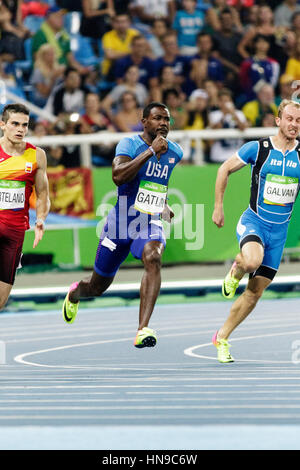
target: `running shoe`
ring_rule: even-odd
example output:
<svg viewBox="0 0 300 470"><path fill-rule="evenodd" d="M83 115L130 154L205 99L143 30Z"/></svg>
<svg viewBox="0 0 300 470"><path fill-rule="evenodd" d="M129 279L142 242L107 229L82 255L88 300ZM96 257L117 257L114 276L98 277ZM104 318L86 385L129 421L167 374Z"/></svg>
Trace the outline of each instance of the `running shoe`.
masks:
<svg viewBox="0 0 300 470"><path fill-rule="evenodd" d="M229 347L231 346L226 339L219 339L217 338L218 332L216 332L212 339L212 341L214 345L217 349L218 358L219 362L224 363L229 363L234 362L234 358L231 355L229 351Z"/></svg>
<svg viewBox="0 0 300 470"><path fill-rule="evenodd" d="M226 298L231 300L234 296L237 288L238 288L240 280L231 275L232 270L233 269L231 269L224 279L222 286L222 295Z"/></svg>
<svg viewBox="0 0 300 470"><path fill-rule="evenodd" d="M138 331L134 341L134 346L138 348L150 347L154 347L156 345L157 339L155 331L147 327L144 327L144 328Z"/></svg>
<svg viewBox="0 0 300 470"><path fill-rule="evenodd" d="M80 302L74 303L73 303L69 300L69 296L70 292L74 290L78 285L78 282L76 282L71 285L67 294L64 301L62 309L63 317L65 321L65 322L70 324L73 323L76 317L78 311L79 303Z"/></svg>

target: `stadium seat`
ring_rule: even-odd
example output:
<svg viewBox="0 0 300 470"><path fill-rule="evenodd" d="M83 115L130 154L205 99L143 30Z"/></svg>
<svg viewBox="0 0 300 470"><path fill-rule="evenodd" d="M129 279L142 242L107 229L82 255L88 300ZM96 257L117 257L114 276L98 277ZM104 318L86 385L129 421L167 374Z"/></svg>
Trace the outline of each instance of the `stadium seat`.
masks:
<svg viewBox="0 0 300 470"><path fill-rule="evenodd" d="M75 34L70 36L71 38L71 49L73 53L76 60L82 65L87 66L95 65L99 64L99 59L93 50L90 38L81 36L80 34Z"/></svg>
<svg viewBox="0 0 300 470"><path fill-rule="evenodd" d="M64 15L64 27L68 34L71 35L77 34L79 33L81 18L81 14L80 12L76 12L70 11Z"/></svg>
<svg viewBox="0 0 300 470"><path fill-rule="evenodd" d="M45 21L45 18L43 16L31 15L27 15L23 21L25 27L29 29L33 34L37 32L40 28L41 24Z"/></svg>

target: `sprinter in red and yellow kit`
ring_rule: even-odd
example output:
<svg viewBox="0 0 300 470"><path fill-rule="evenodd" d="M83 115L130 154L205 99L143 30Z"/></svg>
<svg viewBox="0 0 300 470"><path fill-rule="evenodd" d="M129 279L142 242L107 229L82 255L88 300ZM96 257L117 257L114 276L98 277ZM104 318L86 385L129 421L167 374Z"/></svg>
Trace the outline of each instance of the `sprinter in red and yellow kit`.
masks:
<svg viewBox="0 0 300 470"><path fill-rule="evenodd" d="M36 194L36 215L34 247L39 243L43 236L46 218L50 208L49 194L47 174L47 162L45 152L41 149L25 142L24 138L28 131L29 117L29 110L24 105L16 103L5 106L0 124L3 135L0 139L0 310L4 307L11 291L15 278L15 273L20 261L25 232L29 227L29 200L34 185Z"/></svg>

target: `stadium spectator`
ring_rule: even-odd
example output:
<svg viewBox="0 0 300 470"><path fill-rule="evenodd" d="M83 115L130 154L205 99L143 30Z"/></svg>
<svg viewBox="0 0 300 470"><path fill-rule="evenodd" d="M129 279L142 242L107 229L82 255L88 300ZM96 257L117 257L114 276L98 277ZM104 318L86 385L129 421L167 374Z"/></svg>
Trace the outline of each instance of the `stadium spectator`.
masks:
<svg viewBox="0 0 300 470"><path fill-rule="evenodd" d="M225 8L230 8L232 12L233 20L234 24L234 28L236 32L243 32L243 26L240 19L239 13L236 8L231 7L227 5L227 0L214 0L210 3L212 3L212 8L209 8L206 13L206 23L210 28L210 32L213 33L218 31L221 29L221 25L219 17L220 12Z"/></svg>
<svg viewBox="0 0 300 470"><path fill-rule="evenodd" d="M244 15L242 23L243 27L243 31L240 33L244 35L247 32L249 28L257 26L259 9L259 5L256 3L250 7L246 10L246 14Z"/></svg>
<svg viewBox="0 0 300 470"><path fill-rule="evenodd" d="M289 32L293 33L296 37L300 36L300 11L298 11L293 14L291 18L291 24L289 28L288 27L287 32Z"/></svg>
<svg viewBox="0 0 300 470"><path fill-rule="evenodd" d="M163 68L167 66L172 68L174 74L176 78L177 85L182 86L186 80L186 78L189 72L190 64L190 60L188 57L180 55L178 49L177 34L173 31L168 31L162 39L162 44L164 52L163 56L155 60L155 64L158 77L161 76Z"/></svg>
<svg viewBox="0 0 300 470"><path fill-rule="evenodd" d="M115 128L111 121L101 110L102 106L99 97L96 93L87 93L85 100L85 105L83 113L80 119L79 128L80 126L80 132L84 134L97 133L105 131L115 132ZM110 166L114 156L115 144L103 142L92 145L92 161L94 165L99 165L103 166L105 163Z"/></svg>
<svg viewBox="0 0 300 470"><path fill-rule="evenodd" d="M16 1L9 2L8 0L2 0L0 6L0 29L1 33L0 46L0 56L2 60L9 61L20 60L24 59L24 40L30 36L30 32L23 24L20 10L21 4L20 2Z"/></svg>
<svg viewBox="0 0 300 470"><path fill-rule="evenodd" d="M242 111L236 109L232 97L232 92L228 89L221 89L218 94L219 104L219 108L209 113L208 120L209 118L209 127L213 129L238 129L242 131L247 127L247 121ZM233 155L243 143L242 139L229 139L221 139L213 142L210 149L210 162L223 162Z"/></svg>
<svg viewBox="0 0 300 470"><path fill-rule="evenodd" d="M250 101L243 106L242 110L248 122L249 126L256 127L260 127L262 124L262 119L266 114L271 113L277 116L277 107L275 103L275 94L273 86L262 81L257 83L255 90L257 96L255 100Z"/></svg>
<svg viewBox="0 0 300 470"><path fill-rule="evenodd" d="M119 110L121 97L125 91L130 91L134 93L136 97L140 107L145 107L148 101L149 97L149 93L147 89L143 84L138 82L139 78L139 70L137 66L131 65L127 70L125 74L124 81L118 85L113 88L104 98L101 103L101 107L111 119L113 115Z"/></svg>
<svg viewBox="0 0 300 470"><path fill-rule="evenodd" d="M32 135L36 137L42 137L47 135L48 133L48 123L44 121L35 121L33 125L31 136ZM47 156L47 151L46 154Z"/></svg>
<svg viewBox="0 0 300 470"><path fill-rule="evenodd" d="M51 44L47 43L41 46L37 52L35 58L33 71L31 75L29 83L32 85L32 89L31 98L34 104L40 107L44 107L53 89L63 77L65 69L65 66L58 63L56 59L54 47Z"/></svg>
<svg viewBox="0 0 300 470"><path fill-rule="evenodd" d="M153 21L153 22L151 26L151 33L148 39L148 42L150 46L151 50L151 58L156 59L163 56L164 54L164 49L162 43L164 36L167 34L168 30L168 26L167 21L163 19L158 18Z"/></svg>
<svg viewBox="0 0 300 470"><path fill-rule="evenodd" d="M205 80L209 79L213 80L217 83L219 87L223 86L224 79L225 77L224 72L224 68L220 61L213 56L213 46L214 46L212 38L210 34L204 32L199 34L197 40L198 53L192 58L191 63L191 67L190 78L194 83L193 88L202 88Z"/></svg>
<svg viewBox="0 0 300 470"><path fill-rule="evenodd" d="M32 38L32 53L34 58L36 53L42 44L49 43L55 48L56 56L59 63L68 67L75 68L80 74L84 75L89 72L89 68L81 65L75 58L71 48L70 38L63 26L65 11L57 6L53 6L48 9L45 20L42 24L40 29L36 32Z"/></svg>
<svg viewBox="0 0 300 470"><path fill-rule="evenodd" d="M219 104L218 99L218 95L219 89L215 82L212 80L210 80L209 79L204 81L204 89L206 92L208 96L208 101L207 108L209 112L213 111L217 109Z"/></svg>
<svg viewBox="0 0 300 470"><path fill-rule="evenodd" d="M101 39L104 34L111 29L111 19L115 14L113 0L82 0L82 12L80 28L80 34L86 37L89 37L95 39Z"/></svg>
<svg viewBox="0 0 300 470"><path fill-rule="evenodd" d="M135 20L136 26L139 23L150 26L156 18L161 18L166 20L171 25L176 12L176 6L174 0L133 0L131 7L131 13Z"/></svg>
<svg viewBox="0 0 300 470"><path fill-rule="evenodd" d="M294 99L298 99L299 94L297 94L297 89L300 86L296 87L295 85L293 77L290 76L286 74L282 74L280 77L279 82L279 92L275 99L275 103L278 107L285 98L289 100L293 99L293 94L295 94L296 95Z"/></svg>
<svg viewBox="0 0 300 470"><path fill-rule="evenodd" d="M284 0L281 4L276 7L274 13L274 20L275 26L288 28L291 27L293 13L300 12L300 6L297 1L298 0Z"/></svg>
<svg viewBox="0 0 300 470"><path fill-rule="evenodd" d="M240 80L241 88L245 96L245 102L254 99L256 95L254 89L255 85L261 80L270 84L275 88L278 82L280 71L279 63L274 59L268 56L270 45L268 36L257 35L254 40L254 54L250 57L242 62L240 69Z"/></svg>
<svg viewBox="0 0 300 470"><path fill-rule="evenodd" d="M139 69L139 82L145 86L151 91L155 86L156 88L158 82L157 78L157 74L155 66L154 61L150 59L147 55L149 45L146 40L144 36L138 35L133 38L131 44L131 52L127 55L122 58L115 61L114 68L114 78L118 84L122 83L124 79L127 69L132 65L136 65Z"/></svg>
<svg viewBox="0 0 300 470"><path fill-rule="evenodd" d="M151 98L152 101L156 101L163 102L163 97L165 90L173 89L175 88L180 97L181 101L185 96L182 90L180 85L178 84L178 80L176 76L172 67L170 66L165 66L160 70L159 80L159 84Z"/></svg>
<svg viewBox="0 0 300 470"><path fill-rule="evenodd" d="M142 125L141 121L142 117L142 108L140 107L135 94L129 91L125 91L121 97L120 102L120 110L115 114L113 122L119 132L137 132L142 130Z"/></svg>
<svg viewBox="0 0 300 470"><path fill-rule="evenodd" d="M291 56L287 61L286 65L285 74L289 75L294 80L300 80L300 35L296 40L294 50Z"/></svg>
<svg viewBox="0 0 300 470"><path fill-rule="evenodd" d="M207 128L208 123L208 95L205 90L201 89L196 89L190 94L189 101L187 105L187 113L186 120L184 128L187 129L199 130Z"/></svg>
<svg viewBox="0 0 300 470"><path fill-rule="evenodd" d="M205 20L205 14L202 10L197 10L196 5L196 0L182 0L182 9L179 9L176 13L172 27L177 33L178 43L180 54L184 55L191 56L197 53L197 49L196 42L198 34L202 31L204 26Z"/></svg>
<svg viewBox="0 0 300 470"><path fill-rule="evenodd" d="M102 46L104 53L104 57L101 68L103 76L109 79L109 73L115 60L119 59L129 54L131 50L131 43L134 36L140 35L136 29L130 27L130 18L128 14L123 13L115 16L112 21L112 29L104 34L102 41Z"/></svg>
<svg viewBox="0 0 300 470"><path fill-rule="evenodd" d="M226 86L233 90L237 88L237 84L239 72L239 68L242 58L237 51L237 48L242 38L242 34L234 30L234 17L231 8L225 8L219 12L220 29L213 34L213 38L215 46L215 57L217 57L223 65L225 74L225 80Z"/></svg>
<svg viewBox="0 0 300 470"><path fill-rule="evenodd" d="M164 90L162 94L162 102L167 106L170 113L170 130L182 130L185 124L186 120L186 112L180 92L175 88L170 88Z"/></svg>
<svg viewBox="0 0 300 470"><path fill-rule="evenodd" d="M208 125L208 95L204 89L196 89L190 94L189 101L186 107L186 121L184 125L184 130L201 130L205 129ZM196 147L196 142L192 140L186 153L185 158L191 162L194 156ZM201 142L201 146L205 156L206 161L209 155L209 142L207 141Z"/></svg>
<svg viewBox="0 0 300 470"><path fill-rule="evenodd" d="M46 109L52 114L56 116L63 114L80 113L84 106L85 91L81 87L81 77L79 73L76 69L67 68L64 74L64 80L62 84L57 89L53 91L48 100L46 105Z"/></svg>
<svg viewBox="0 0 300 470"><path fill-rule="evenodd" d="M274 114L270 112L266 112L262 117L261 127L276 127L276 118Z"/></svg>
<svg viewBox="0 0 300 470"><path fill-rule="evenodd" d="M249 27L246 32L243 36L241 41L238 47L238 51L242 58L246 59L252 55L254 51L254 46L253 42L255 37L258 35L263 35L268 37L270 43L269 56L277 60L278 55L281 51L281 49L277 42L276 35L277 29L274 24L274 17L273 13L271 9L268 5L262 5L258 7L257 24Z"/></svg>
<svg viewBox="0 0 300 470"><path fill-rule="evenodd" d="M63 147L61 146L50 146L52 147L47 147L47 149L45 149L47 158L47 166L51 168L54 168L62 165Z"/></svg>
<svg viewBox="0 0 300 470"><path fill-rule="evenodd" d="M80 153L80 149L78 145L68 144L70 145L63 145L62 148L63 152L59 163L65 168L75 168L80 167L81 163ZM63 135L74 135L79 133L79 129L78 122L70 117L65 120L65 125Z"/></svg>

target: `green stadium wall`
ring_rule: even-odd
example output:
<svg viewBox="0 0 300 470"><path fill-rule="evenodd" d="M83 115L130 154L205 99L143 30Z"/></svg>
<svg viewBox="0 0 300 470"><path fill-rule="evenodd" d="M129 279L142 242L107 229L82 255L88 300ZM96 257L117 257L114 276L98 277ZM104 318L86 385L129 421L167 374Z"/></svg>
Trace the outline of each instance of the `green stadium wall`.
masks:
<svg viewBox="0 0 300 470"><path fill-rule="evenodd" d="M181 165L175 168L169 181L169 204L174 208L176 223L172 223L171 230L167 235L167 247L163 255L163 264L222 262L234 258L238 248L236 236L236 225L241 214L248 205L250 192L250 168L246 167L238 172L230 176L224 200L225 224L223 228L219 229L211 221L214 201L214 188L216 175L219 165L212 164L203 166ZM105 218L100 216L100 209L104 203L114 203L116 199L116 189L111 177L111 168L98 168L93 170L94 206L96 217L99 221L97 231L95 227L79 228L80 265L85 268L89 268L93 266L98 240L97 234ZM26 232L23 253L53 253L53 263L57 265L69 265L74 263L74 250L73 231L71 226L70 229L46 231L43 239L35 250L32 248L34 232ZM300 201L298 198L290 225L286 247L294 247L299 245L300 239ZM129 265L137 265L141 263L130 255L124 264ZM180 215L182 206L186 207L184 217Z"/></svg>

